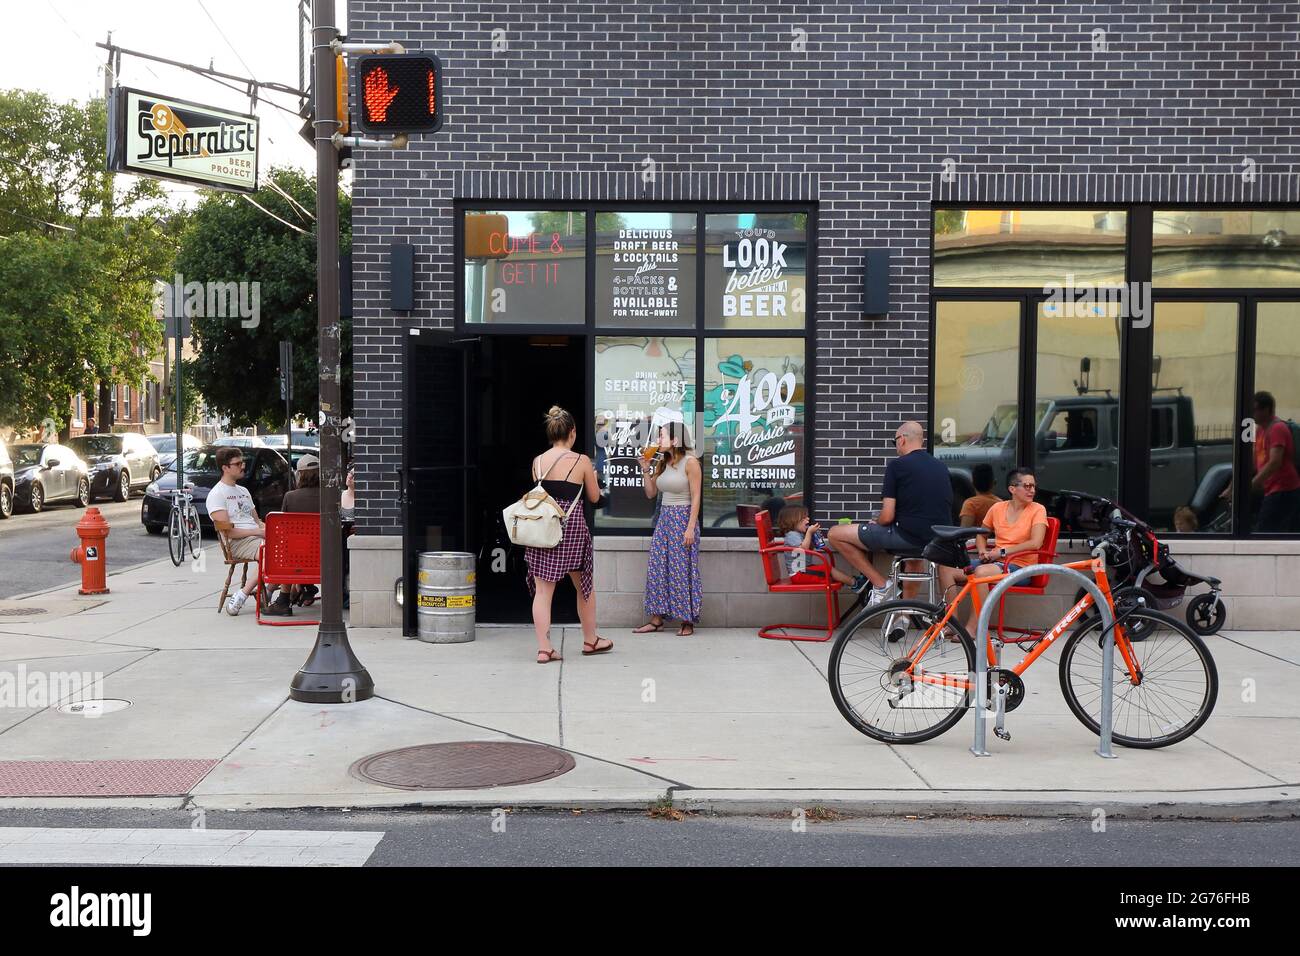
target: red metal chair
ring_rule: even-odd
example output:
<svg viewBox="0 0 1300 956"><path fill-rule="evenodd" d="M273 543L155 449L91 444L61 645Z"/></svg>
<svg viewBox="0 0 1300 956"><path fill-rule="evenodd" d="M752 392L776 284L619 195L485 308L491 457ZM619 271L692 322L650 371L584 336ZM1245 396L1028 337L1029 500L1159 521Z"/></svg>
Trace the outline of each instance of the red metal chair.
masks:
<svg viewBox="0 0 1300 956"><path fill-rule="evenodd" d="M275 512L267 515L265 540L258 553L263 585L267 586L268 593L272 585L317 584L320 580L320 516L316 513L291 513ZM263 620L261 614L262 604L258 601L256 611L257 624L271 626L302 626L319 624L319 619L270 621Z"/></svg>
<svg viewBox="0 0 1300 956"><path fill-rule="evenodd" d="M999 640L1009 643L1018 643L1037 640L1043 636L1043 630L1008 626L1004 622L1006 596L1012 594L1044 595L1051 578L1046 574L1040 574L1019 585L1008 588L999 603L997 628ZM1042 548L1020 551L1008 555L1003 564L1004 570L1006 562L1014 562L1022 567L1037 563L1055 563L1060 526L1060 520L1050 516ZM1007 636L1008 631L1022 636L1016 637ZM1022 560L1026 556L1031 556L1035 559L1031 561Z"/></svg>
<svg viewBox="0 0 1300 956"><path fill-rule="evenodd" d="M831 578L828 571L833 567L833 559L828 555L815 551L787 546L773 540L770 514L765 508L755 514L754 521L759 541L759 549L768 591L772 593L825 593L827 621L826 627L807 624L777 624L761 627L758 632L760 638L800 641L825 642L832 637L839 620L837 595L843 586ZM781 553L799 552L808 556L810 568L822 565L827 569L827 580L815 583L797 584L783 574ZM776 633L778 631L800 631L813 632L816 636L800 636L796 634Z"/></svg>

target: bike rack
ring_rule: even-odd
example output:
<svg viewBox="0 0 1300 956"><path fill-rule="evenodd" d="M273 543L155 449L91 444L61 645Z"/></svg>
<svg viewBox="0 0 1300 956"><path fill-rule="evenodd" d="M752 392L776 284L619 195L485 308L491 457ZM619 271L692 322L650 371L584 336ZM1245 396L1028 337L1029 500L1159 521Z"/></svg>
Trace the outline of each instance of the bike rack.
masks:
<svg viewBox="0 0 1300 956"><path fill-rule="evenodd" d="M1093 598L1100 613L1105 634L1102 647L1100 738L1096 753L1103 758L1116 759L1111 749L1113 706L1114 615L1095 581L1078 570L1054 564L1037 564L1014 570L994 586L981 608L975 637L976 651L975 691L977 715L972 753L977 756L989 756L986 746L986 728L988 707L988 629L993 610L1005 592L1017 582L1043 574L1063 576L1080 583ZM996 730L1003 731L1005 692L1000 689L996 709Z"/></svg>

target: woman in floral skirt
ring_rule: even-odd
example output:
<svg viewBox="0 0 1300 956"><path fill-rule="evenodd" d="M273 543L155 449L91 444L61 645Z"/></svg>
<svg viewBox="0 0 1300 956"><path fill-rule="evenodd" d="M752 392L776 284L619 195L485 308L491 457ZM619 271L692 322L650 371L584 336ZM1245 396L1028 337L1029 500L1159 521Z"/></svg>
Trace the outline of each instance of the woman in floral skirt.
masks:
<svg viewBox="0 0 1300 956"><path fill-rule="evenodd" d="M698 459L689 453L689 435L683 423L673 422L659 429L659 457L654 465L642 459L643 483L647 497L663 496L649 551L644 607L650 621L636 629L633 633L650 633L660 630L666 617L681 620L678 636L691 636L700 617L702 590L699 571L699 548L702 472Z"/></svg>
<svg viewBox="0 0 1300 956"><path fill-rule="evenodd" d="M559 544L551 549L527 547L525 553L534 624L538 642L537 663L543 664L562 659L550 643L551 606L556 584L568 576L578 592L578 611L584 637L583 655L605 653L613 648L613 642L596 635L596 613L593 589L593 545L580 504L564 522L563 536ZM589 502L598 503L600 493L593 464L587 456L571 451L576 439L576 423L570 412L553 405L546 415L546 435L552 446L532 461L532 476L566 513L574 500L585 492Z"/></svg>

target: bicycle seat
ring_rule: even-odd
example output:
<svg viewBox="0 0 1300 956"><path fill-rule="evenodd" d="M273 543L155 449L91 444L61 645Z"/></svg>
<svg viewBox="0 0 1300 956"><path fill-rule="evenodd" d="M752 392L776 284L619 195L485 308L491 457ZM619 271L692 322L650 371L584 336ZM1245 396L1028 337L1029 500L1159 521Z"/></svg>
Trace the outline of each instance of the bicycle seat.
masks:
<svg viewBox="0 0 1300 956"><path fill-rule="evenodd" d="M989 529L977 526L971 527L934 525L932 529L932 540L947 542L963 542L974 538L979 535L993 536L993 532Z"/></svg>

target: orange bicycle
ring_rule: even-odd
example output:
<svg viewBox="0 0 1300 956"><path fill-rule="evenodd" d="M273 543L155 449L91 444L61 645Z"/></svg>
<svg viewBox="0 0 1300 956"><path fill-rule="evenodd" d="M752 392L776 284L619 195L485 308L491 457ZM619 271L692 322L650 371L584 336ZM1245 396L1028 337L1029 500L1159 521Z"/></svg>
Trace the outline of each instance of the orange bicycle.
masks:
<svg viewBox="0 0 1300 956"><path fill-rule="evenodd" d="M959 604L968 595L979 611L981 599L976 581L970 578L954 599L937 604L911 600L891 601L862 609L840 625L830 654L828 677L833 699L844 718L861 733L887 743L915 743L934 738L957 724L974 703L975 642L955 615ZM1116 511L1104 536L1089 541L1093 558L1063 565L1092 575L1115 615L1113 741L1128 747L1155 748L1175 744L1196 732L1210 716L1217 698L1217 670L1205 643L1181 621L1145 607L1138 599L1114 601L1107 578L1105 559L1125 553L1136 525ZM1023 673L1075 623L1062 648L1059 667L1060 686L1070 711L1094 733L1100 734L1100 712L1103 623L1099 615L1087 615L1095 600L1087 593L1052 627L1019 647L1027 653L1014 667L1002 666L998 652L1006 643L990 635L988 647L990 701L999 685L1006 688L1006 712L1013 710L1025 699ZM928 559L954 568L967 565L965 541L990 531L977 527L938 527L925 553ZM979 578L979 585L993 585L1008 575Z"/></svg>

